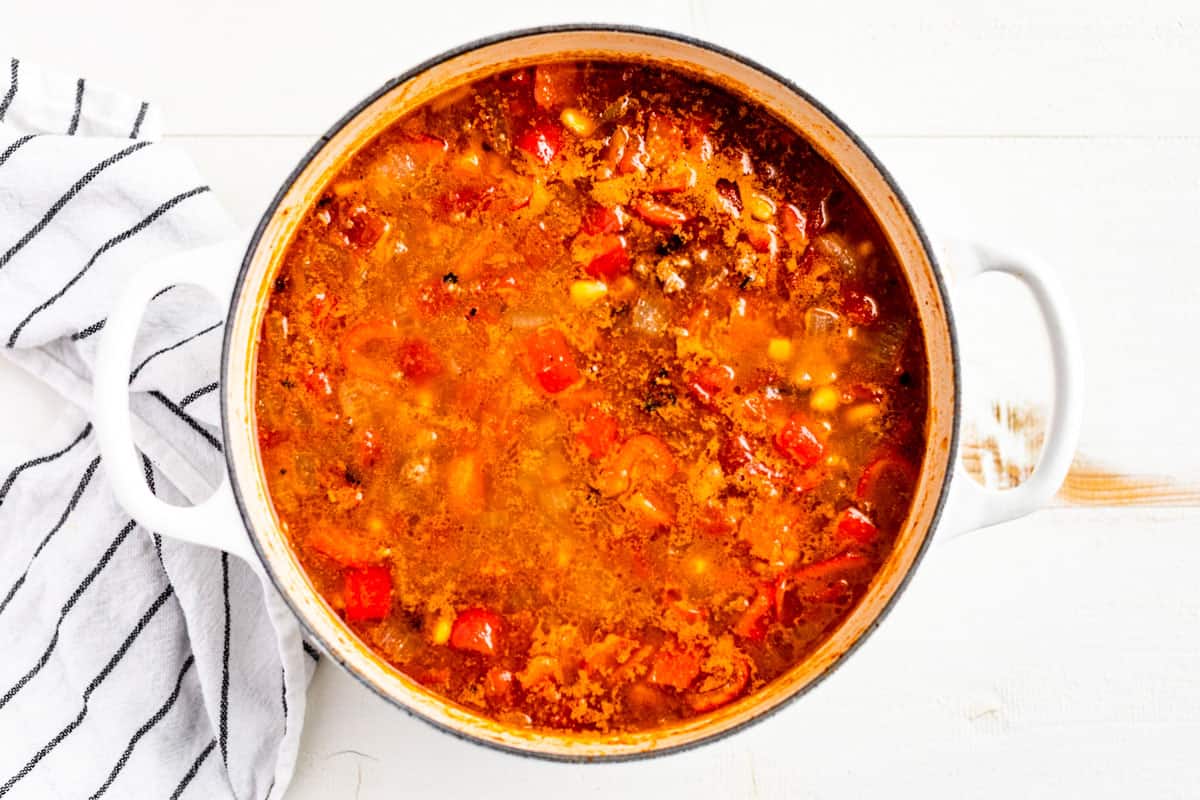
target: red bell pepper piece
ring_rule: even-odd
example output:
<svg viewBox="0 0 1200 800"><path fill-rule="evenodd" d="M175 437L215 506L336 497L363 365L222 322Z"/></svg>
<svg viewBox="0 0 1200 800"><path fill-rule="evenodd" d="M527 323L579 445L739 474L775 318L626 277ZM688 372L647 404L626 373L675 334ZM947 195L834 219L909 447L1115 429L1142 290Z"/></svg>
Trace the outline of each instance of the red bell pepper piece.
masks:
<svg viewBox="0 0 1200 800"><path fill-rule="evenodd" d="M698 401L707 406L712 407L715 403L717 396L734 388L736 375L734 370L731 366L724 364L711 364L698 369L692 376L689 382L689 388Z"/></svg>
<svg viewBox="0 0 1200 800"><path fill-rule="evenodd" d="M548 120L544 120L533 125L517 136L515 142L516 147L523 151L544 165L548 165L562 148L563 144L563 137L561 127L555 122Z"/></svg>
<svg viewBox="0 0 1200 800"><path fill-rule="evenodd" d="M345 573L344 590L345 612L346 619L351 622L383 619L388 614L391 605L392 581L390 570L384 566L369 566L348 568Z"/></svg>
<svg viewBox="0 0 1200 800"><path fill-rule="evenodd" d="M589 207L582 216L580 232L586 235L596 235L608 233L617 233L624 228L626 214L622 206L615 206L611 208L597 204Z"/></svg>
<svg viewBox="0 0 1200 800"><path fill-rule="evenodd" d="M585 269L590 276L608 281L628 273L630 268L630 263L625 236L615 235L605 235L600 243L600 252L589 261Z"/></svg>
<svg viewBox="0 0 1200 800"><path fill-rule="evenodd" d="M878 529L871 519L852 505L841 512L837 520L837 534L843 539L858 545L868 545L878 536Z"/></svg>
<svg viewBox="0 0 1200 800"><path fill-rule="evenodd" d="M778 449L799 465L806 468L818 462L822 456L824 447L822 443L807 425L803 415L794 414L784 425L776 435L775 442Z"/></svg>
<svg viewBox="0 0 1200 800"><path fill-rule="evenodd" d="M648 199L640 199L633 204L633 210L636 214L647 222L657 227L671 227L685 223L691 219L691 215L684 210Z"/></svg>
<svg viewBox="0 0 1200 800"><path fill-rule="evenodd" d="M503 626L502 617L491 611L477 606L465 610L457 616L452 626L449 643L455 649L473 652L488 656L494 656L500 644L500 636Z"/></svg>
<svg viewBox="0 0 1200 800"><path fill-rule="evenodd" d="M555 329L547 327L528 336L524 341L526 355L531 371L539 384L545 391L552 393L560 392L578 380L579 373L574 356L563 334Z"/></svg>

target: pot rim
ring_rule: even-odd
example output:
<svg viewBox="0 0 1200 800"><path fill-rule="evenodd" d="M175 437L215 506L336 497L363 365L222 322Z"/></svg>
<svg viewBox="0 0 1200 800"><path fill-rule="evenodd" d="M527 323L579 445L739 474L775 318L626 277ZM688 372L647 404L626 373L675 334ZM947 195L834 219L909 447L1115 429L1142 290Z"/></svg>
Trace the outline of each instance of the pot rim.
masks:
<svg viewBox="0 0 1200 800"><path fill-rule="evenodd" d="M940 264L917 214L894 178L865 142L826 106L794 82L770 68L735 51L693 36L645 26L603 23L568 23L516 29L476 39L435 55L385 82L342 115L307 151L283 181L254 228L233 285L222 343L220 396L223 454L235 504L255 553L276 590L298 622L304 635L364 686L391 705L457 739L534 759L572 763L614 763L648 759L686 751L726 738L781 711L819 685L851 656L884 620L906 588L929 547L946 506L957 458L961 419L961 361L954 316ZM709 51L737 62L772 79L821 112L872 164L896 199L913 228L930 267L944 311L950 349L953 399L946 471L928 527L915 552L913 560L879 611L847 648L808 681L771 706L763 708L739 723L672 746L596 756L551 752L509 745L454 728L426 715L384 691L341 656L325 640L306 619L277 576L250 520L233 461L234 444L230 432L228 388L234 325L229 324L237 310L246 286L246 277L265 230L294 183L327 143L361 112L392 89L445 62L475 50L505 42L549 33L626 33L666 39Z"/></svg>

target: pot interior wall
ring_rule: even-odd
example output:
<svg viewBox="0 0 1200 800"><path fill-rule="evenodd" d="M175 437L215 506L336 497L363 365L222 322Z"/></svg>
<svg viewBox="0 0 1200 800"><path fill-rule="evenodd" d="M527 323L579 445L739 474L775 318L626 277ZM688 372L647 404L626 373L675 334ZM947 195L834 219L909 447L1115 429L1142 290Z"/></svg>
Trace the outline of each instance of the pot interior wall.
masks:
<svg viewBox="0 0 1200 800"><path fill-rule="evenodd" d="M249 253L231 313L224 383L227 437L236 493L266 566L294 610L331 654L383 696L439 725L506 748L564 758L619 757L688 745L742 726L803 690L831 668L875 623L915 563L934 522L950 462L956 409L955 368L948 317L934 267L914 221L879 167L825 111L778 80L737 59L696 44L643 32L582 29L530 33L478 46L431 65L381 91L323 142L278 198ZM538 61L583 58L650 60L707 78L774 112L804 134L857 188L879 219L912 285L925 335L930 373L929 441L913 508L894 550L860 605L809 659L761 691L712 714L652 732L614 735L555 735L510 729L438 698L372 654L316 594L292 552L272 510L257 453L254 413L254 371L257 335L272 278L302 216L345 159L400 116L439 93L498 70Z"/></svg>

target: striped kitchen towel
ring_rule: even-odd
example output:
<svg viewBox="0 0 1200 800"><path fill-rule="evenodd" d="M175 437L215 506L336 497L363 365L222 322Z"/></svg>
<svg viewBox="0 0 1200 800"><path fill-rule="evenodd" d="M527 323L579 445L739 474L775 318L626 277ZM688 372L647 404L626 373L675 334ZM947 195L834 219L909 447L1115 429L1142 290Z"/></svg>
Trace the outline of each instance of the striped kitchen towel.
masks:
<svg viewBox="0 0 1200 800"><path fill-rule="evenodd" d="M71 403L72 412L45 434L41 456L0 468L0 797L256 798L281 796L295 765L307 687L317 659L293 622L274 627L268 610L283 601L236 557L160 537L136 524L114 503L89 417L91 372L107 309L127 276L159 258L233 235L231 222L183 152L161 141L161 120L154 105L11 58L7 91L0 71L0 328L4 356L52 386ZM151 490L174 503L196 502L210 492L223 470L216 385L224 306L189 287L174 287L161 293L148 308L130 372L131 406L149 434L138 443ZM237 264L212 264L213 269L235 270Z"/></svg>

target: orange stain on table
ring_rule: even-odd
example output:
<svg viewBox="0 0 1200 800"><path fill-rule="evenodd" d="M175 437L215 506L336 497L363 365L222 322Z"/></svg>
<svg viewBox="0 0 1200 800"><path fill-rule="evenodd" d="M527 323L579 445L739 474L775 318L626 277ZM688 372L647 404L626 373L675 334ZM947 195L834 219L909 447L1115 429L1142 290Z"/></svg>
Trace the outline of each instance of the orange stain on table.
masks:
<svg viewBox="0 0 1200 800"><path fill-rule="evenodd" d="M982 423L969 425L964 438L962 457L967 470L974 478L990 488L1004 489L1016 486L1031 474L1037 462L1045 432L1045 415L1030 406L993 403L988 417ZM1056 497L1064 504L1087 506L1200 506L1200 485L1185 482L1163 475L1124 473L1078 453Z"/></svg>

